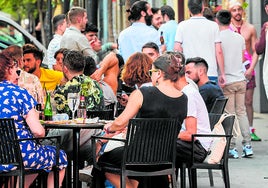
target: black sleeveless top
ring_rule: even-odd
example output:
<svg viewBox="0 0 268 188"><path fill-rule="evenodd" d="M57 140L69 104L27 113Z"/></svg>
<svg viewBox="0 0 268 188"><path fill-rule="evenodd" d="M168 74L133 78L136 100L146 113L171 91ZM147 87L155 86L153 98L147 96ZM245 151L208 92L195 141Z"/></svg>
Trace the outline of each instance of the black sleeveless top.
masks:
<svg viewBox="0 0 268 188"><path fill-rule="evenodd" d="M143 96L143 103L136 117L139 118L178 118L181 124L186 117L187 113L187 109L188 99L186 95L184 93L182 96L175 98L170 97L162 93L158 88L154 87L141 87L140 90Z"/></svg>

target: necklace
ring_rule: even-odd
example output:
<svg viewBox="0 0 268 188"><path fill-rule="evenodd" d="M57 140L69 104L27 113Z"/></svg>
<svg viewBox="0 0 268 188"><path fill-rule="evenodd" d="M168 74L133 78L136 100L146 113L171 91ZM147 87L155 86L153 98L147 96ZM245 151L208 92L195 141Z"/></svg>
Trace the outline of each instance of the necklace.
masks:
<svg viewBox="0 0 268 188"><path fill-rule="evenodd" d="M243 24L243 19L241 23L239 26L235 24L232 22L231 21L231 25L236 29L235 33L236 32L240 34L241 34L241 28Z"/></svg>

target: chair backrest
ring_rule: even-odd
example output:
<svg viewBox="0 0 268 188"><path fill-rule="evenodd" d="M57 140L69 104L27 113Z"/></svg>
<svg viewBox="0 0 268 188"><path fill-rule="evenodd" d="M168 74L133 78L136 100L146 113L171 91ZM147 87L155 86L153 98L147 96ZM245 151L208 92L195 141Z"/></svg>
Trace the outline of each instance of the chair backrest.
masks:
<svg viewBox="0 0 268 188"><path fill-rule="evenodd" d="M99 119L104 120L114 120L115 112L114 114L115 110L115 103L113 103L107 106L102 110L91 110L87 112L87 116L90 118L100 117L99 118Z"/></svg>
<svg viewBox="0 0 268 188"><path fill-rule="evenodd" d="M174 164L176 156L176 144L177 136L181 127L179 121L175 119L159 118L138 118L129 120L127 136L127 141L124 152L123 160L126 165L149 165L170 164Z"/></svg>
<svg viewBox="0 0 268 188"><path fill-rule="evenodd" d="M225 107L228 100L228 98L224 97L220 97L222 98L217 98L214 103L210 111L210 113L214 113L221 114L224 112Z"/></svg>
<svg viewBox="0 0 268 188"><path fill-rule="evenodd" d="M9 164L14 165L18 167L22 167L19 165L22 165L22 161L19 144L17 141L17 137L16 130L15 126L14 119L8 118L2 118L4 119L0 119L0 165Z"/></svg>

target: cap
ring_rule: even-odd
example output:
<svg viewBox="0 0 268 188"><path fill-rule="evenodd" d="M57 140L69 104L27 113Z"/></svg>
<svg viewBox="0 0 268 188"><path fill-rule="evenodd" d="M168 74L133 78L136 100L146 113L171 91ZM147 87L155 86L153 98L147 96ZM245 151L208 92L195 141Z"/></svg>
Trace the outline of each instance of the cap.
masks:
<svg viewBox="0 0 268 188"><path fill-rule="evenodd" d="M229 9L231 9L235 6L239 6L242 7L242 5L240 1L238 0L230 0L229 3ZM268 0L264 0L266 1Z"/></svg>

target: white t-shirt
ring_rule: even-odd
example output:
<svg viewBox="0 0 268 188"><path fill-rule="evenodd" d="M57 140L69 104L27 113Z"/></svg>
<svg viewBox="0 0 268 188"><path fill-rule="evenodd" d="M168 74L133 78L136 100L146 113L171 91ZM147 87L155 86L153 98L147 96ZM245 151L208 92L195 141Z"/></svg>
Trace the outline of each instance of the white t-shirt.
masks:
<svg viewBox="0 0 268 188"><path fill-rule="evenodd" d="M210 124L209 119L208 112L204 101L198 90L196 90L191 84L187 84L182 90L183 94L184 92L188 98L188 104L187 117L191 116L197 119L197 134L211 134ZM198 138L203 147L204 147L207 151L209 147L211 142L211 138L201 137ZM185 131L185 122L183 122L182 126L181 131Z"/></svg>
<svg viewBox="0 0 268 188"><path fill-rule="evenodd" d="M204 17L191 17L190 19L183 21L178 24L177 31L175 37L175 42L178 42L182 44L183 52L186 58L200 57L204 58L207 62L209 66L208 72L208 76L218 76L217 67L217 63L215 49L215 44L221 42L220 37L219 27L215 22L208 20Z"/></svg>
<svg viewBox="0 0 268 188"><path fill-rule="evenodd" d="M243 59L243 50L245 50L245 39L239 34L232 31L228 29L220 31L220 35L222 42L222 47L224 58L224 64L225 74L226 84L231 84L231 83L245 80L245 78L243 70L243 63L242 65Z"/></svg>

